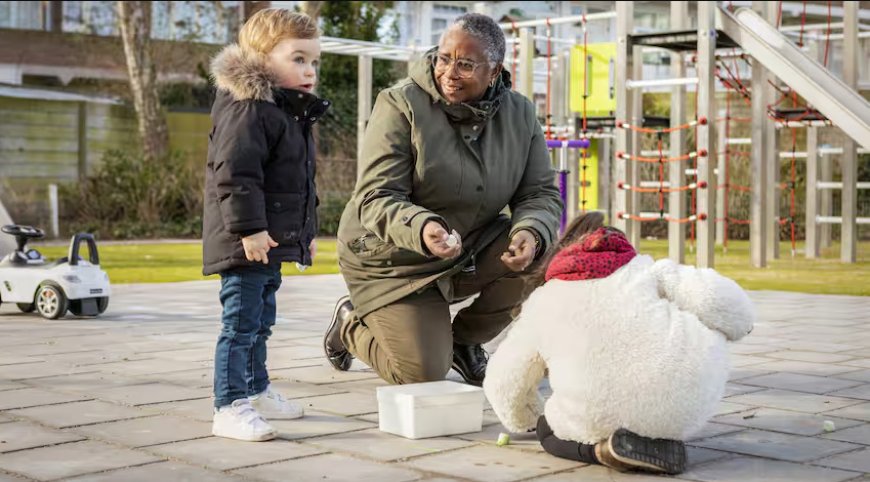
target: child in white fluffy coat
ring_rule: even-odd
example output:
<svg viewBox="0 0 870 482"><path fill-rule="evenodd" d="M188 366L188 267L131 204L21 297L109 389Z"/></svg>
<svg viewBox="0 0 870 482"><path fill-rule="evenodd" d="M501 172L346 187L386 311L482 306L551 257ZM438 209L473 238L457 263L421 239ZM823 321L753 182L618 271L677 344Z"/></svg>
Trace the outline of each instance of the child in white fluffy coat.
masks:
<svg viewBox="0 0 870 482"><path fill-rule="evenodd" d="M545 449L554 455L622 470L635 469L669 473L680 473L685 467L684 439L705 425L723 394L729 371L726 341L738 340L752 331L755 315L752 301L736 283L710 269L698 269L637 254L619 230L603 227L603 216L592 212L571 224L551 260L545 266L544 284L529 297L509 334L489 361L484 387L488 400L505 427L514 432L536 431ZM548 369L552 394L545 407L536 387Z"/></svg>

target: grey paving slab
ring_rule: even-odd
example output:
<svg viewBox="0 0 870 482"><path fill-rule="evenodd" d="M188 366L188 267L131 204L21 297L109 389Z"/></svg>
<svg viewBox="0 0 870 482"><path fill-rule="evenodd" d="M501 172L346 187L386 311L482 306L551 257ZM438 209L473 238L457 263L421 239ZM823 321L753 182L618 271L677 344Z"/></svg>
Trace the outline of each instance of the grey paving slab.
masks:
<svg viewBox="0 0 870 482"><path fill-rule="evenodd" d="M835 363L848 361L856 358L855 356L842 354L828 353L813 351L802 351L786 350L767 354L766 353L765 357L787 360L799 361L815 363Z"/></svg>
<svg viewBox="0 0 870 482"><path fill-rule="evenodd" d="M136 378L98 372L100 371L86 373L49 377L27 380L26 383L31 386L64 392L69 392L78 393L84 395L90 395L93 391L144 383Z"/></svg>
<svg viewBox="0 0 870 482"><path fill-rule="evenodd" d="M740 383L730 382L726 384L726 388L724 396L725 398L738 395L760 391L764 389L765 387L747 385Z"/></svg>
<svg viewBox="0 0 870 482"><path fill-rule="evenodd" d="M315 384L326 384L347 381L374 378L379 376L369 369L361 370L352 369L346 372L340 372L331 367L324 364L314 366L281 370L280 373L281 378L289 380Z"/></svg>
<svg viewBox="0 0 870 482"><path fill-rule="evenodd" d="M756 355L774 352L782 350L782 346L773 345L753 344L739 342L737 343L733 343L728 346L729 352L733 354L748 355Z"/></svg>
<svg viewBox="0 0 870 482"><path fill-rule="evenodd" d="M151 358L155 358L167 360L172 360L180 362L210 362L214 359L215 345L215 341L202 343L198 348L192 348L174 347L166 350L149 352L147 355Z"/></svg>
<svg viewBox="0 0 870 482"><path fill-rule="evenodd" d="M692 441L714 437L726 434L738 432L747 429L743 427L712 422L708 422L700 431L690 436L687 440Z"/></svg>
<svg viewBox="0 0 870 482"><path fill-rule="evenodd" d="M823 438L860 444L870 446L870 424L863 424L858 426L846 427L840 427L839 424L835 424L836 431L822 435Z"/></svg>
<svg viewBox="0 0 870 482"><path fill-rule="evenodd" d="M7 381L3 380L4 381L0 381L0 391L15 390L23 388L27 388L29 386L18 382Z"/></svg>
<svg viewBox="0 0 870 482"><path fill-rule="evenodd" d="M829 395L820 395L782 390L772 389L728 398L729 402L765 407L814 413L832 410L862 403L860 400Z"/></svg>
<svg viewBox="0 0 870 482"><path fill-rule="evenodd" d="M247 480L239 476L225 474L175 462L159 462L136 467L114 470L108 472L65 479L65 482L152 482L156 481L179 482L243 482Z"/></svg>
<svg viewBox="0 0 870 482"><path fill-rule="evenodd" d="M343 391L347 391L365 393L375 393L377 388L381 386L387 386L390 384L377 377L375 378L370 378L362 380L335 383L327 386L333 389Z"/></svg>
<svg viewBox="0 0 870 482"><path fill-rule="evenodd" d="M774 370L764 369L760 369L750 366L751 367L732 368L729 373L729 381L734 382L738 382L744 379L774 373Z"/></svg>
<svg viewBox="0 0 870 482"><path fill-rule="evenodd" d="M870 474L870 448L864 448L864 449L852 452L826 458L813 463L816 465L865 473L865 479L868 478L867 474Z"/></svg>
<svg viewBox="0 0 870 482"><path fill-rule="evenodd" d="M387 462L425 455L472 446L473 442L450 437L440 437L416 440L407 439L394 435L382 432L376 429L339 434L307 440L306 443L334 452L341 452L354 454L367 458Z"/></svg>
<svg viewBox="0 0 870 482"><path fill-rule="evenodd" d="M861 404L855 405L835 410L824 412L825 415L835 416L852 419L860 420L866 422L870 422L870 403L863 403Z"/></svg>
<svg viewBox="0 0 870 482"><path fill-rule="evenodd" d="M847 471L817 467L794 463L750 457L736 457L736 458L713 462L697 466L682 474L678 478L695 481L710 482L732 482L736 481L747 482L839 482L853 479L859 474Z"/></svg>
<svg viewBox="0 0 870 482"><path fill-rule="evenodd" d="M699 465L707 463L712 461L725 459L735 457L736 455L732 453L686 445L687 455L687 466L690 468Z"/></svg>
<svg viewBox="0 0 870 482"><path fill-rule="evenodd" d="M585 482L652 482L664 480L661 477L636 473L622 473L599 466L584 466L582 467L550 475L528 479L537 482L576 482L580 481Z"/></svg>
<svg viewBox="0 0 870 482"><path fill-rule="evenodd" d="M838 378L846 380L860 381L861 382L870 383L870 369L865 370L861 370L838 375L837 379Z"/></svg>
<svg viewBox="0 0 870 482"><path fill-rule="evenodd" d="M456 435L453 437L471 441L480 442L491 446L495 446L500 434L510 432L499 423L485 426L482 431ZM510 433L510 444L500 448L507 449L513 449L540 453L544 453L543 449L534 433Z"/></svg>
<svg viewBox="0 0 870 482"><path fill-rule="evenodd" d="M298 399L297 401L303 405L306 410L312 410L348 416L361 415L370 413L374 413L378 411L378 404L374 393L363 393L349 392L336 394L318 396Z"/></svg>
<svg viewBox="0 0 870 482"><path fill-rule="evenodd" d="M779 347L790 350L829 353L841 353L854 356L866 356L859 353L855 355L854 351L863 349L860 345L843 343L827 343L810 341L790 340L780 342Z"/></svg>
<svg viewBox="0 0 870 482"><path fill-rule="evenodd" d="M45 428L35 424L24 422L10 422L0 424L0 453L12 452L19 450L59 444L83 440L85 438L75 434L65 433L57 430Z"/></svg>
<svg viewBox="0 0 870 482"><path fill-rule="evenodd" d="M0 396L0 410L5 410L30 407L86 400L88 397L77 395L68 394L33 388L14 390L2 392L2 396Z"/></svg>
<svg viewBox="0 0 870 482"><path fill-rule="evenodd" d="M142 406L136 408L150 414L162 414L182 416L188 418L205 422L210 422L213 420L214 398L202 398L198 399L154 404Z"/></svg>
<svg viewBox="0 0 870 482"><path fill-rule="evenodd" d="M726 424L792 434L797 435L812 436L821 434L825 432L824 425L826 421L834 422L836 427L845 428L861 425L860 421L839 418L828 415L815 415L802 412L765 408L761 408L738 414L734 414L715 418L716 422Z"/></svg>
<svg viewBox="0 0 870 482"><path fill-rule="evenodd" d="M720 402L714 414L716 416L720 416L729 414L736 413L744 412L751 409L756 408L756 406L747 404L731 402L729 398Z"/></svg>
<svg viewBox="0 0 870 482"><path fill-rule="evenodd" d="M849 443L756 430L747 430L698 441L693 444L705 448L788 461L801 462L810 461L827 456L858 449L859 445Z"/></svg>
<svg viewBox="0 0 870 482"><path fill-rule="evenodd" d="M139 447L200 438L211 436L211 423L203 422L174 416L162 415L122 421L104 423L73 428L72 432L94 439L121 444L130 447Z"/></svg>
<svg viewBox="0 0 870 482"><path fill-rule="evenodd" d="M376 424L356 419L319 412L308 411L303 418L294 420L274 420L269 422L279 431L279 437L288 440L297 440L332 434L349 432L373 428Z"/></svg>
<svg viewBox="0 0 870 482"><path fill-rule="evenodd" d="M185 371L195 368L207 368L212 366L211 361L191 362L192 361L182 362L172 360L153 358L149 359L130 361L121 361L113 363L103 364L97 367L102 373L118 374L126 376L142 376Z"/></svg>
<svg viewBox="0 0 870 482"><path fill-rule="evenodd" d="M741 384L795 391L819 394L823 394L861 385L861 382L857 381L790 373L776 373L741 380Z"/></svg>
<svg viewBox="0 0 870 482"><path fill-rule="evenodd" d="M18 476L2 472L0 472L0 482L24 482L32 479L27 479L23 477Z"/></svg>
<svg viewBox="0 0 870 482"><path fill-rule="evenodd" d="M38 480L50 480L145 464L160 460L159 458L146 453L117 447L93 441L79 442L21 451L0 455L0 469L19 474Z"/></svg>
<svg viewBox="0 0 870 482"><path fill-rule="evenodd" d="M738 354L730 356L730 366L734 368L748 367L750 366L754 367L761 364L765 363L770 362L770 358L752 355L743 355Z"/></svg>
<svg viewBox="0 0 870 482"><path fill-rule="evenodd" d="M92 392L93 398L135 406L167 402L188 400L212 396L212 390L203 388L193 389L160 382L103 389Z"/></svg>
<svg viewBox="0 0 870 482"><path fill-rule="evenodd" d="M311 457L255 467L236 471L237 474L267 481L278 481L283 482L288 480L288 474L301 481L320 480L326 480L340 482L401 482L417 480L422 478L422 474L414 470L393 465L388 465L332 454Z"/></svg>
<svg viewBox="0 0 870 482"><path fill-rule="evenodd" d="M510 451L510 455L506 455L507 449L493 446L476 446L465 449L461 449L461 453L451 452L421 457L410 460L402 465L420 470L473 480L487 482L510 481L553 473L581 466L582 464L555 457L545 453L523 452L522 457L515 455L518 451ZM461 464L456 460L463 460Z"/></svg>
<svg viewBox="0 0 870 482"><path fill-rule="evenodd" d="M160 381L185 387L192 388L210 388L213 386L214 368L199 368L199 369L176 371L156 374L148 373L136 376L136 378L142 381Z"/></svg>
<svg viewBox="0 0 870 482"><path fill-rule="evenodd" d="M858 368L870 368L870 359L866 358L862 359L856 359L841 363L841 366L845 366L843 367L847 368L853 367Z"/></svg>
<svg viewBox="0 0 870 482"><path fill-rule="evenodd" d="M147 416L152 414L142 410L106 402L91 400L93 401L76 402L27 408L15 410L8 412L18 417L23 417L37 421L42 424L58 428L62 428L128 419Z"/></svg>
<svg viewBox="0 0 870 482"><path fill-rule="evenodd" d="M560 460L543 453L534 434L513 435L511 445L499 448L493 444L503 429L491 410L484 411L484 431L439 439L433 453L419 452L435 441L411 441L378 432L375 390L385 383L357 360L349 373L335 372L323 359L320 343L336 299L346 290L339 276L311 276L303 278L288 277L278 296L279 316L270 345L268 364L274 390L308 404L308 415L301 420L275 421L283 439L263 444L251 444L210 437L152 445L134 450L156 458L143 467L136 463L90 472L82 480L230 480L254 476L220 472L226 466L241 471L262 469L266 480L322 480L322 476L359 479L349 468L362 464L371 469L369 480L502 480L543 478L550 480L651 480L650 476L614 473L600 467L572 466L556 469L551 464ZM870 424L870 402L864 399L863 387L870 383L870 298L811 296L794 293L750 292L762 315L754 333L737 344L728 344L735 364L716 418L689 442L690 475L706 470L697 480L787 480L791 482L853 479L863 475L858 466L866 440L865 425ZM218 283L211 281L162 285L117 285L112 309L99 318L39 322L44 338L33 339L33 320L2 304L0 313L0 406L9 392L31 389L95 399L0 411L0 425L33 422L56 428L110 426L132 446L156 440L139 440L119 427L141 415L166 417L209 428L212 419L211 360L219 327ZM48 459L40 455L46 448L78 446L87 443L122 451L121 446L90 441L14 451L1 456L27 454L32 465ZM711 440L744 437L738 452L705 446ZM449 467L449 473L409 465L427 459ZM816 467L822 459L830 459L850 470ZM813 450L819 457L799 465L785 461L804 457ZM836 422L836 432L821 434L824 419ZM301 466L311 478L290 477ZM741 453L771 454L761 459ZM858 447L846 452L829 453L844 447ZM735 470L731 460L742 461ZM107 420L94 418L100 411ZM93 433L94 440L108 435ZM475 455L483 448L488 456Z"/></svg>
<svg viewBox="0 0 870 482"><path fill-rule="evenodd" d="M830 376L835 377L842 374L857 371L862 367L856 366L851 366L844 364L834 364L807 362L803 361L783 360L781 361L771 361L754 365L748 367L759 371L776 372L786 372L827 377Z"/></svg>
<svg viewBox="0 0 870 482"><path fill-rule="evenodd" d="M870 400L870 383L859 386L831 392L831 395L850 398L866 400Z"/></svg>
<svg viewBox="0 0 870 482"><path fill-rule="evenodd" d="M287 398L296 399L329 395L348 392L349 390L343 387L343 384L320 385L286 380L271 380L271 388Z"/></svg>
<svg viewBox="0 0 870 482"><path fill-rule="evenodd" d="M247 443L216 437L198 439L150 447L145 450L158 455L221 471L266 464L324 453L328 451L317 446L282 440L275 440L264 443Z"/></svg>

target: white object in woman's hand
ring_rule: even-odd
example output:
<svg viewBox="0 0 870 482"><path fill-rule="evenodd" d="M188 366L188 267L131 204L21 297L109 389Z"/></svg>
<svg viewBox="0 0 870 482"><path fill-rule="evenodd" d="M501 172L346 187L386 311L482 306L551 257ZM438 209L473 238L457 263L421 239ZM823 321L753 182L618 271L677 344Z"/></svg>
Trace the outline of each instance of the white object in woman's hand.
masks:
<svg viewBox="0 0 870 482"><path fill-rule="evenodd" d="M455 247L458 243L458 235L454 229L452 233L452 234L449 235L446 241L446 245L451 248Z"/></svg>
<svg viewBox="0 0 870 482"><path fill-rule="evenodd" d="M432 255L444 259L451 259L460 255L462 250L461 236L455 230L449 235L440 223L436 221L429 221L424 225L423 232L423 240L426 247Z"/></svg>

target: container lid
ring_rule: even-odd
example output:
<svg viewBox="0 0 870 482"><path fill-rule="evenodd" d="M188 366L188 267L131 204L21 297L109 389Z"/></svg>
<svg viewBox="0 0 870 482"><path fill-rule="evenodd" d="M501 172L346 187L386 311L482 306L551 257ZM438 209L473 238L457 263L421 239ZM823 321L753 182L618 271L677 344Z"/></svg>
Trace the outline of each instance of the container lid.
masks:
<svg viewBox="0 0 870 482"><path fill-rule="evenodd" d="M454 404L458 402L467 403L469 399L478 399L482 401L484 396L482 388L451 381L446 380L433 382L377 387L377 396L379 400L388 399L397 399L411 398L414 406L433 406Z"/></svg>

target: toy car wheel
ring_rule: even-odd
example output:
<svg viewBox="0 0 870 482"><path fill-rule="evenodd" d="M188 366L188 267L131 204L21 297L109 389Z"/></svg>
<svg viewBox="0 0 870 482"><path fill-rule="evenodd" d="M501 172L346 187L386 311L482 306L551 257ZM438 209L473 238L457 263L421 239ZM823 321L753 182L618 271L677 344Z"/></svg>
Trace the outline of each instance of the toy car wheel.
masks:
<svg viewBox="0 0 870 482"><path fill-rule="evenodd" d="M104 313L108 306L109 302L109 297L98 297L97 300L98 311L100 315L101 314Z"/></svg>
<svg viewBox="0 0 870 482"><path fill-rule="evenodd" d="M36 308L40 315L48 319L56 319L64 315L67 311L69 302L62 290L58 286L51 284L43 284L37 291L35 302Z"/></svg>
<svg viewBox="0 0 870 482"><path fill-rule="evenodd" d="M19 310L25 313L30 313L34 311L35 309L35 304L33 303L18 303L17 306Z"/></svg>

